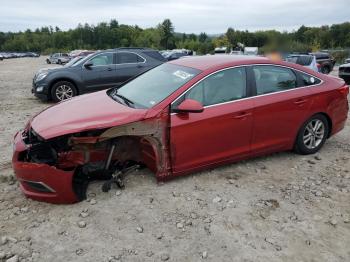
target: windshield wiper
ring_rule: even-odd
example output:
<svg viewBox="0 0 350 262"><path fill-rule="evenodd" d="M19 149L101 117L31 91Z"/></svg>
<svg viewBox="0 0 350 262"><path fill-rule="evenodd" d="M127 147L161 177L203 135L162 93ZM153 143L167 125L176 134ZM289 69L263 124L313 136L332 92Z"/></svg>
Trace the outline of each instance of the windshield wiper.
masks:
<svg viewBox="0 0 350 262"><path fill-rule="evenodd" d="M118 94L118 90L117 89L111 94L114 98L115 97L121 98L126 105L130 107L134 107L134 102L124 96L120 94Z"/></svg>

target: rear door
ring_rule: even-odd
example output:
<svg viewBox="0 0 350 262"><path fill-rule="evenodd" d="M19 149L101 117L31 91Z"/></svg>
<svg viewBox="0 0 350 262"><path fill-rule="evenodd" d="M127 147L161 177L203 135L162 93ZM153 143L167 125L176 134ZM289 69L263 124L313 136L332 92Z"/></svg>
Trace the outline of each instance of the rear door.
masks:
<svg viewBox="0 0 350 262"><path fill-rule="evenodd" d="M147 70L146 63L146 59L137 53L125 51L119 51L116 55L116 64L117 62L116 69L115 82L118 86L119 85L131 78Z"/></svg>
<svg viewBox="0 0 350 262"><path fill-rule="evenodd" d="M115 57L114 52L103 52L105 53L100 53L94 56L83 64L91 63L92 65L88 67L82 66L82 76L84 83L87 92L92 91L100 90L109 88L115 85L115 78L116 72Z"/></svg>
<svg viewBox="0 0 350 262"><path fill-rule="evenodd" d="M253 104L252 99L245 99L247 95L246 75L246 71L244 67L223 70L213 74L202 80L181 96L172 104L172 108L176 108L184 99L193 99L201 102L204 106L204 111L201 113L190 113L186 114L176 113L171 114L171 122L170 135L172 168L174 173L178 173L185 172L211 164L218 163L228 160L243 158L247 156L250 152L250 146L253 120L252 113L252 108Z"/></svg>
<svg viewBox="0 0 350 262"><path fill-rule="evenodd" d="M253 100L254 102L254 130L252 142L252 151L256 154L272 152L279 150L289 149L293 146L298 130L309 115L309 110L312 103L311 93L308 87L303 86L297 72L289 68L272 65L259 65L251 67L255 79L256 87L256 95Z"/></svg>

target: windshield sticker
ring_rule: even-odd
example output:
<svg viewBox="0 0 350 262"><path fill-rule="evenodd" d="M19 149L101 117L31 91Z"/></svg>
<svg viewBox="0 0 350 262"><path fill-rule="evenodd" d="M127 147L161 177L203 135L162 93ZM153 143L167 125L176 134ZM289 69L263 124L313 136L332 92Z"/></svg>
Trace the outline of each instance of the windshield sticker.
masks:
<svg viewBox="0 0 350 262"><path fill-rule="evenodd" d="M151 105L155 105L157 103L155 101L151 101L149 102Z"/></svg>
<svg viewBox="0 0 350 262"><path fill-rule="evenodd" d="M179 70L176 71L172 74L184 80L189 79L187 78L193 77L193 74L190 74L186 72Z"/></svg>

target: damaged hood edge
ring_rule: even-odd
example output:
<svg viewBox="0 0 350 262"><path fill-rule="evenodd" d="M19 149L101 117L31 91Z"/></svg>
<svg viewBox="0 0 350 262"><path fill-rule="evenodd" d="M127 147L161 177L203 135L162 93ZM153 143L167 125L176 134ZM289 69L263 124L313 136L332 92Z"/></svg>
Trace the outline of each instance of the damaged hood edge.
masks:
<svg viewBox="0 0 350 262"><path fill-rule="evenodd" d="M121 104L109 97L105 90L98 92L76 97L48 108L37 115L31 120L30 125L36 133L46 140L52 138L68 134L97 129L101 129L106 128L123 125L137 121L144 120L147 113L147 109L134 109Z"/></svg>

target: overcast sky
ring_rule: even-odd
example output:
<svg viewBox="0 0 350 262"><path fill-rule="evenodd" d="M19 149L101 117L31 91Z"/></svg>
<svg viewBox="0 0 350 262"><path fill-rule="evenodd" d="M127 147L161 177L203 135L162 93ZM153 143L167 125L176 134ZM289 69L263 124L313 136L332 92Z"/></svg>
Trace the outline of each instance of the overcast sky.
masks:
<svg viewBox="0 0 350 262"><path fill-rule="evenodd" d="M267 29L285 30L290 31L303 25L312 26L339 23L350 21L350 0L230 0L192 0L188 1L182 0L172 1L160 0L29 0L0 0L0 31L22 31L48 25L57 26L64 30L75 27L80 23L96 24L100 22L109 21L113 18L120 23L132 25L138 25L143 28L153 27L166 18L170 18L174 25L176 32L196 33L205 32L212 34L225 32L228 27L236 29L253 31Z"/></svg>

